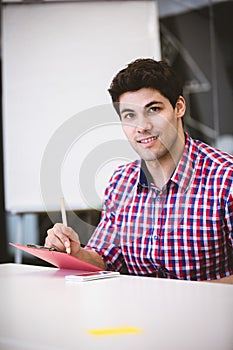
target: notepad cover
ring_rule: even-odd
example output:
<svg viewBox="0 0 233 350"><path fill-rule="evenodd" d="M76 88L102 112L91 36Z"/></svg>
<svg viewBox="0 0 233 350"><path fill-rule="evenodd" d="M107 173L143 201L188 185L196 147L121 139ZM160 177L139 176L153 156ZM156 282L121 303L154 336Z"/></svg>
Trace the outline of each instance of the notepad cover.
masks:
<svg viewBox="0 0 233 350"><path fill-rule="evenodd" d="M65 253L61 252L47 250L38 248L30 247L18 244L10 243L9 242L10 245L22 250L53 265L61 269L77 270L93 272L96 271L101 271L101 269L89 263L87 263L77 258Z"/></svg>

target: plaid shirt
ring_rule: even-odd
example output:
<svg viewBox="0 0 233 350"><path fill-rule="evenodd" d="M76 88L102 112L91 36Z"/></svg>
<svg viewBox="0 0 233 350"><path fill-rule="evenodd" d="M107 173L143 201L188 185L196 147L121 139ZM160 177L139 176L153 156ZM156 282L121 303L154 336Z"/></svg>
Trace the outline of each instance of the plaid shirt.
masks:
<svg viewBox="0 0 233 350"><path fill-rule="evenodd" d="M130 274L143 275L152 275L162 277L195 280L201 280L216 279L233 274L233 157L192 138L186 134L186 145L181 159L171 178L163 189L159 190L152 184L145 171L143 161L138 160L118 168L113 175L105 192L105 196L102 217L99 224L85 249L92 249L99 253L105 261L107 268L113 270L120 270L124 261Z"/></svg>

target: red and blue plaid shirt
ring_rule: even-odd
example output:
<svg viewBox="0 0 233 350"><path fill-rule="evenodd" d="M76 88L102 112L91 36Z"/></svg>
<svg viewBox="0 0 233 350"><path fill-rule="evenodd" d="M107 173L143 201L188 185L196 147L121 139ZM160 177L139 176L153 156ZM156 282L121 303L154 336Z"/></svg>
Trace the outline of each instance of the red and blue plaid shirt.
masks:
<svg viewBox="0 0 233 350"><path fill-rule="evenodd" d="M181 159L170 180L162 190L158 190L148 179L143 162L139 160L118 168L113 175L105 192L104 204L101 220L93 235L87 244L86 249L93 249L102 256L108 269L115 270L120 270L124 261L130 274L145 275L192 280L205 280L216 279L233 274L233 157L192 138L186 134L186 145Z"/></svg>

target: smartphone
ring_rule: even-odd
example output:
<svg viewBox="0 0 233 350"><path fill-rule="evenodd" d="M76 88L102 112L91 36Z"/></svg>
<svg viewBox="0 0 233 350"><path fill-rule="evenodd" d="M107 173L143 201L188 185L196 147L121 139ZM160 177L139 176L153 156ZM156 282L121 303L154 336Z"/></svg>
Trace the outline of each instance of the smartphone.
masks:
<svg viewBox="0 0 233 350"><path fill-rule="evenodd" d="M81 273L74 275L69 275L65 276L65 280L69 282L78 282L89 281L99 279L115 277L120 276L120 274L119 272L109 271L100 271L96 272L87 272Z"/></svg>

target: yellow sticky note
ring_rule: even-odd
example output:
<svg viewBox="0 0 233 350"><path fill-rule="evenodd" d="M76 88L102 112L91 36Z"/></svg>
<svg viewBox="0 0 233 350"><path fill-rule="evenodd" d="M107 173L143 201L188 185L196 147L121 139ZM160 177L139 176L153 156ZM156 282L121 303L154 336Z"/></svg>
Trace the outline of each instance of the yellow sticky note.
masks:
<svg viewBox="0 0 233 350"><path fill-rule="evenodd" d="M117 335L134 334L140 334L142 331L140 329L132 327L120 327L116 328L112 328L100 329L88 330L87 332L92 335L97 336L106 336Z"/></svg>

